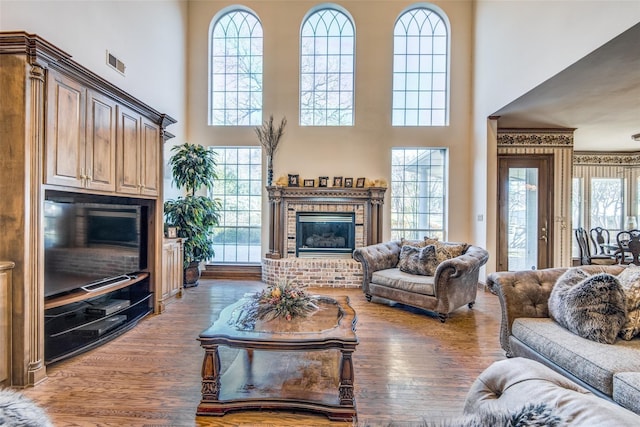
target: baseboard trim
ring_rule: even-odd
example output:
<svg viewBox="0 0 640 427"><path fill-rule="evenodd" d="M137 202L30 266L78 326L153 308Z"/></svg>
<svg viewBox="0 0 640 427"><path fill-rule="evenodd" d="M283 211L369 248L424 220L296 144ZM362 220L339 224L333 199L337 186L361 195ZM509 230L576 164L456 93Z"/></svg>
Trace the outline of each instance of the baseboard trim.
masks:
<svg viewBox="0 0 640 427"><path fill-rule="evenodd" d="M204 271L202 271L201 276L204 279L242 280L262 280L262 266L258 264L207 264Z"/></svg>

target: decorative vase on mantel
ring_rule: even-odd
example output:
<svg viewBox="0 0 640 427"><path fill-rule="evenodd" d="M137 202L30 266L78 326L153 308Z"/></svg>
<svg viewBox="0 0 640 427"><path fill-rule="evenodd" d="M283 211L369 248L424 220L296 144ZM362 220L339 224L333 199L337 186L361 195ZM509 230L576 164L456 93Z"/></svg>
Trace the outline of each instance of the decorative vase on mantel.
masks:
<svg viewBox="0 0 640 427"><path fill-rule="evenodd" d="M273 174L273 156L268 154L267 159L267 186L272 186Z"/></svg>

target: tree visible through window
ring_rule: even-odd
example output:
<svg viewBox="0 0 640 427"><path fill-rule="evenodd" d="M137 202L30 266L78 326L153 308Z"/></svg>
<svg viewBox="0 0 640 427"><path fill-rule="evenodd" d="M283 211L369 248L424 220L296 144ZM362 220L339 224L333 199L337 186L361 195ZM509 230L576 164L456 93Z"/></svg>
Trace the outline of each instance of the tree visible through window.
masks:
<svg viewBox="0 0 640 427"><path fill-rule="evenodd" d="M301 34L300 79L300 126L353 126L354 92L354 28L351 20L345 13L333 8L324 8L309 15L302 25Z"/></svg>
<svg viewBox="0 0 640 427"><path fill-rule="evenodd" d="M445 230L446 222L447 162L447 149L395 148L392 152L391 205L391 239L399 239L403 237L409 239L421 239L425 236L437 237L443 241L446 237Z"/></svg>
<svg viewBox="0 0 640 427"><path fill-rule="evenodd" d="M447 126L449 122L448 84L449 80L449 41L448 26L444 19L445 15L441 15L427 7L417 7L404 12L397 20L394 29L393 80L392 126Z"/></svg>
<svg viewBox="0 0 640 427"><path fill-rule="evenodd" d="M232 10L219 17L216 21L211 32L210 118L208 122L212 125L227 125L231 126L252 125L259 125L262 120L262 100L263 36L261 22L252 14L243 10Z"/></svg>
<svg viewBox="0 0 640 427"><path fill-rule="evenodd" d="M215 255L214 262L225 263L261 263L261 234L262 182L262 152L260 147L212 147L218 154L218 170L220 179L215 182L211 196L220 199L222 204L221 220L219 226L215 227L213 235Z"/></svg>

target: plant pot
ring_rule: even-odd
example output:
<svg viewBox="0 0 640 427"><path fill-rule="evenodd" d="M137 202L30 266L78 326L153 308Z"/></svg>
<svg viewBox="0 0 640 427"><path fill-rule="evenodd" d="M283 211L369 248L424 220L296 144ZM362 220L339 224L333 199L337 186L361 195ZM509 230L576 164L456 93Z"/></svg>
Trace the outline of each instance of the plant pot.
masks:
<svg viewBox="0 0 640 427"><path fill-rule="evenodd" d="M184 267L184 272L183 281L184 287L193 287L198 286L198 282L200 275L199 262L194 261L189 264L185 269Z"/></svg>

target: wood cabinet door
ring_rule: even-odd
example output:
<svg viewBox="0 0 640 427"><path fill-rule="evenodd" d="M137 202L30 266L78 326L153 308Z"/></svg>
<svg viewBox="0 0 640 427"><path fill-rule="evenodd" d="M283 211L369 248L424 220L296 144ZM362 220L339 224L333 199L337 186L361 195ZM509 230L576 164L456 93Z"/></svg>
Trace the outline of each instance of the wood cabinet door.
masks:
<svg viewBox="0 0 640 427"><path fill-rule="evenodd" d="M160 130L159 126L146 119L143 119L142 128L141 143L142 163L140 166L140 172L141 194L152 196L156 196L159 194L160 166L160 151L162 142L160 135Z"/></svg>
<svg viewBox="0 0 640 427"><path fill-rule="evenodd" d="M129 109L119 105L118 110L117 141L116 172L116 191L121 193L132 194L139 194L141 185L139 168L141 163L140 138L141 132L141 116Z"/></svg>
<svg viewBox="0 0 640 427"><path fill-rule="evenodd" d="M114 192L116 188L115 182L116 170L115 166L116 152L116 104L113 100L92 91L88 91L87 114L86 147L85 157L86 161L86 187L92 189Z"/></svg>
<svg viewBox="0 0 640 427"><path fill-rule="evenodd" d="M46 170L45 177L46 183L65 186L84 187L86 173L85 164L85 110L86 88L77 82L51 70L48 74L47 86L46 147Z"/></svg>

